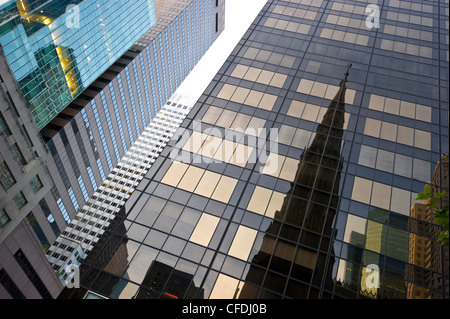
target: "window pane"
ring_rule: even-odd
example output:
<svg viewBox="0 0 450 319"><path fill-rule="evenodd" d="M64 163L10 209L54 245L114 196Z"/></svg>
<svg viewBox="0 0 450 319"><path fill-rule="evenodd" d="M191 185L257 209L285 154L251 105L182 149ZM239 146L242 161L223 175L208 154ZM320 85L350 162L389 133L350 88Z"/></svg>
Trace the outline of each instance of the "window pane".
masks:
<svg viewBox="0 0 450 319"><path fill-rule="evenodd" d="M256 237L257 231L255 230L241 225L238 229L228 253L228 254L232 256L246 261L252 248L254 241Z"/></svg>
<svg viewBox="0 0 450 319"><path fill-rule="evenodd" d="M385 122L382 122L381 125L381 131L380 138L395 142L397 138L397 125Z"/></svg>
<svg viewBox="0 0 450 319"><path fill-rule="evenodd" d="M412 158L403 155L397 154L396 154L395 158L395 162L394 173L403 176L407 177L411 177L412 171Z"/></svg>
<svg viewBox="0 0 450 319"><path fill-rule="evenodd" d="M394 153L385 151L383 150L378 150L378 154L377 159L376 168L387 172L392 172L394 167Z"/></svg>
<svg viewBox="0 0 450 319"><path fill-rule="evenodd" d="M273 107L277 98L277 96L269 94L264 94L258 106L258 107L269 111L272 110Z"/></svg>
<svg viewBox="0 0 450 319"><path fill-rule="evenodd" d="M218 217L203 213L194 230L189 240L200 245L204 246L208 246L209 243L213 235L220 220Z"/></svg>
<svg viewBox="0 0 450 319"><path fill-rule="evenodd" d="M9 216L8 215L4 209L3 209L1 210L0 211L0 229L4 228L4 227L10 220Z"/></svg>
<svg viewBox="0 0 450 319"><path fill-rule="evenodd" d="M261 186L256 186L250 201L247 207L247 210L254 212L261 215L264 215L271 196L272 191L266 188L260 187Z"/></svg>
<svg viewBox="0 0 450 319"><path fill-rule="evenodd" d="M30 180L30 184L32 189L35 193L43 187L43 185L38 175L35 176L35 177Z"/></svg>
<svg viewBox="0 0 450 319"><path fill-rule="evenodd" d="M359 201L363 203L369 204L370 202L370 198L372 186L372 182L366 179L361 178L359 177L355 177L353 188L352 197L353 200Z"/></svg>
<svg viewBox="0 0 450 319"><path fill-rule="evenodd" d="M359 157L358 164L374 168L376 163L377 151L377 149L368 146L362 145L361 148Z"/></svg>
<svg viewBox="0 0 450 319"><path fill-rule="evenodd" d="M203 174L203 170L194 166L190 166L186 172L178 186L178 187L188 191L193 192L201 178Z"/></svg>
<svg viewBox="0 0 450 319"><path fill-rule="evenodd" d="M389 210L391 193L391 187L387 185L376 182L374 182L373 185L371 197L371 204L384 209Z"/></svg>
<svg viewBox="0 0 450 319"><path fill-rule="evenodd" d="M204 175L203 175L201 180L195 190L195 193L206 197L210 197L214 190L220 178L219 174L208 171L205 171Z"/></svg>
<svg viewBox="0 0 450 319"><path fill-rule="evenodd" d="M301 117L304 110L306 104L304 102L300 102L295 100L293 100L287 113L287 115L294 117L299 118Z"/></svg>
<svg viewBox="0 0 450 319"><path fill-rule="evenodd" d="M167 172L166 173L161 182L172 186L176 187L186 171L189 166L189 165L179 162L173 162L171 166Z"/></svg>
<svg viewBox="0 0 450 319"><path fill-rule="evenodd" d="M13 201L18 210L19 210L24 207L27 203L27 201L23 193L21 192L19 192L13 199Z"/></svg>
<svg viewBox="0 0 450 319"><path fill-rule="evenodd" d="M238 64L235 68L231 76L239 78L243 78L245 74L249 68L249 67L244 65Z"/></svg>
<svg viewBox="0 0 450 319"><path fill-rule="evenodd" d="M381 123L380 121L369 118L367 118L366 121L364 130L364 134L375 137L380 137Z"/></svg>
<svg viewBox="0 0 450 319"><path fill-rule="evenodd" d="M213 199L226 203L228 203L229 200L232 194L237 183L236 179L225 176L222 175L220 180L212 196Z"/></svg>
<svg viewBox="0 0 450 319"><path fill-rule="evenodd" d="M219 116L222 111L222 109L217 107L211 106L205 114L202 119L202 121L207 123L214 124L217 120Z"/></svg>
<svg viewBox="0 0 450 319"><path fill-rule="evenodd" d="M13 176L6 163L7 162L4 162L0 163L0 180L2 184L5 189L6 190L10 189L16 182L16 181Z"/></svg>
<svg viewBox="0 0 450 319"><path fill-rule="evenodd" d="M238 280L220 273L219 275L209 298L212 299L232 299L235 295L237 287L239 282Z"/></svg>

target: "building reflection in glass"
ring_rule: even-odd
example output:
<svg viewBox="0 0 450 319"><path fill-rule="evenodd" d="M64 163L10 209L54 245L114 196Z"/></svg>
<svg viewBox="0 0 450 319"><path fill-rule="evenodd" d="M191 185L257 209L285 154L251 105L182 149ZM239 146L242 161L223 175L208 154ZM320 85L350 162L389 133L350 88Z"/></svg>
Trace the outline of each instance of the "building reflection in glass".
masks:
<svg viewBox="0 0 450 319"><path fill-rule="evenodd" d="M442 290L446 291L447 296L449 289L448 278L449 268L449 257L448 246L442 246L438 240L441 230L433 221L433 212L425 201L422 203L415 203L411 208L411 217L410 222L411 232L409 236L409 263L415 265L408 269L407 276L407 299L438 299L442 298ZM448 165L449 165L448 154L441 155L441 161L437 164L430 183L432 195L443 190L447 193L442 199L441 203L441 207L445 206L449 204ZM447 274L447 278L443 278L442 273Z"/></svg>
<svg viewBox="0 0 450 319"><path fill-rule="evenodd" d="M339 266L338 279L335 290L343 295L373 298L430 299L438 299L443 298L442 291L448 290L448 278L443 278L442 273L448 273L448 246L442 246L438 239L442 228L433 223L433 214L426 202L416 202L411 206L410 213L406 227L402 230L399 225L391 226L395 217L387 211L379 208L370 209L367 219L350 214L347 219L346 234L343 240L350 244L345 246L345 252L340 254L347 260L342 259ZM448 205L448 155L443 155L440 162L436 167L430 184L434 193L442 190L446 190L447 196L443 198L442 205ZM367 265L379 265L381 270L379 287L367 287Z"/></svg>
<svg viewBox="0 0 450 319"><path fill-rule="evenodd" d="M283 202L281 209L277 211L263 238L259 252L254 256L244 284L239 294L239 298L264 298L264 293L259 293L259 289L250 283L260 284L265 278L262 287L282 293L285 288L287 296L294 298L310 298L309 283L319 286L323 283L331 285L334 256L322 254L309 247L314 247L322 240L321 248L326 251L331 242L332 226L339 200L339 186L343 160L341 156L343 130L345 119L345 96L348 71L344 80L340 81L339 90L327 109L322 121L317 128L314 139L308 148L302 153L296 174L296 178ZM278 274L289 274L291 279L287 281ZM299 237L301 246L297 245ZM268 269L266 275L264 268Z"/></svg>
<svg viewBox="0 0 450 319"><path fill-rule="evenodd" d="M125 299L159 299L204 298L204 291L196 286L194 282L194 274L178 269L158 260L156 250L130 239L129 235L132 230L126 226L125 215L125 206L123 206L113 221L100 238L98 242L80 266L81 289L65 289L59 298L64 299L69 297L77 299L89 297L93 294L106 298Z"/></svg>

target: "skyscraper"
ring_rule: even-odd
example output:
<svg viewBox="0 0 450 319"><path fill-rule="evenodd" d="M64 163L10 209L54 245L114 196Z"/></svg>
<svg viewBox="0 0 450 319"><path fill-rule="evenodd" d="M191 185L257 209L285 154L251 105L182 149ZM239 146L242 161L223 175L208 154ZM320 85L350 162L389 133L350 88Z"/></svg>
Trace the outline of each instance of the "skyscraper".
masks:
<svg viewBox="0 0 450 319"><path fill-rule="evenodd" d="M120 227L127 232L120 235L128 247L127 267L113 275L107 266L110 259L88 264L81 280L82 289L72 291L72 297L78 297L89 291L111 298L127 298L111 292L126 287L149 292L139 297L165 298L166 288L173 284L167 275L156 285L149 285L144 276L155 263L191 275L189 284L180 281L180 285L196 287L196 298L424 298L407 292L410 284L419 284L435 298L448 298L448 273L441 267L431 266L439 283L406 276L409 271L424 272L427 268L409 258L409 235L417 231L409 225L418 220L411 212L416 196L429 181L438 189L449 191L444 183L431 179L435 166L438 171L449 169L441 161L441 155L448 152L448 15L449 5L442 2L380 1L377 6L358 1L283 1L269 0L261 12L182 124L183 130L162 152L125 206L124 219ZM440 245L429 258L434 260L443 259L443 249ZM185 294L176 297L192 297L184 286L176 290ZM429 233L423 237L436 244L436 237ZM104 288L113 279L121 283ZM431 229L431 221L419 221Z"/></svg>
<svg viewBox="0 0 450 319"><path fill-rule="evenodd" d="M67 281L72 270L66 267L73 265L79 266L89 253L97 244L99 239L110 225L117 223L116 218L120 219L120 215L127 200L131 196L141 180L148 170L157 159L160 153L172 137L194 104L193 98L174 95L158 113L153 120L108 176L89 200L78 212L74 219L56 240L54 244L46 251L47 258L63 284Z"/></svg>
<svg viewBox="0 0 450 319"><path fill-rule="evenodd" d="M135 41L155 23L155 10L153 1L72 1L8 1L2 5L2 34L0 40L8 64L11 69L30 110L39 131L75 98L124 54Z"/></svg>
<svg viewBox="0 0 450 319"><path fill-rule="evenodd" d="M99 2L89 1L2 1L0 9L1 103L2 140L1 144L2 170L2 190L1 199L2 223L0 239L2 282L7 289L1 292L6 296L44 298L56 297L59 289L54 273L48 271L49 264L42 262L42 250L49 248L53 236L59 235L58 217L69 219L66 211L61 215L52 210L42 201L45 196L56 190L46 159L48 155L48 150L39 131L49 121L111 65L149 28L156 23L153 1L142 3L131 1L125 4L118 1ZM114 39L110 34L121 33L129 31L129 37ZM36 207L42 208L41 212L35 212ZM134 21L135 27L128 27ZM121 22L113 21L119 17Z"/></svg>
<svg viewBox="0 0 450 319"><path fill-rule="evenodd" d="M11 117L5 113L2 130L22 133L5 140L13 146L2 146L2 157L10 149L10 159L22 154L26 174L8 160L2 164L5 186L15 185L2 200L1 249L8 240L17 241L11 232L25 216L33 231L28 235L37 239L32 255L42 261L43 254L64 230L142 133L201 57L222 31L224 26L224 1L201 0L195 1L157 1L94 2L92 1L9 1L1 6L2 53L6 63L2 65L2 82L9 85L9 101L15 100L15 108L28 120L19 122L19 128L11 127ZM62 287L55 274L47 274L46 284L55 286L53 298ZM18 289L24 297L39 296L35 291L27 291L19 285ZM2 260L13 259L12 253L7 249L2 252ZM4 268L5 277L15 281L13 270ZM30 152L26 148L27 133L33 142ZM19 216L12 209L18 205L22 211ZM22 123L30 124L27 131L23 131ZM10 200L17 197L15 206ZM48 264L41 265L48 272ZM17 193L19 183L23 189Z"/></svg>

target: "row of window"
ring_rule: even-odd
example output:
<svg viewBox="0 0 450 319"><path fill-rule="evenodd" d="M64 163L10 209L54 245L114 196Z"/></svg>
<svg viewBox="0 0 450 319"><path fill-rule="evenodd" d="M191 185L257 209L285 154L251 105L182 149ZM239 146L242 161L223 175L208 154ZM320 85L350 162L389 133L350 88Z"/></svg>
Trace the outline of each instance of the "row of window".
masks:
<svg viewBox="0 0 450 319"><path fill-rule="evenodd" d="M213 106L210 106L207 111L202 118L202 122L221 127L234 130L239 130L255 136L259 134L258 130L264 128L266 120L241 113L217 107Z"/></svg>
<svg viewBox="0 0 450 319"><path fill-rule="evenodd" d="M241 64L237 64L231 75L233 77L240 78L245 80L263 84L277 87L282 88L287 78L287 75L279 73L269 71L258 68L246 66Z"/></svg>
<svg viewBox="0 0 450 319"><path fill-rule="evenodd" d="M366 118L364 130L364 134L377 138L394 142L430 151L431 149L431 132L430 132L401 125L394 124L370 118Z"/></svg>
<svg viewBox="0 0 450 319"><path fill-rule="evenodd" d="M222 88L217 97L234 102L239 103L270 111L273 107L278 96L262 92L228 84L225 84Z"/></svg>
<svg viewBox="0 0 450 319"><path fill-rule="evenodd" d="M12 186L16 184L16 180L14 178L5 161L0 164L0 179L1 183L5 190L9 190ZM15 205L18 210L22 209L27 203L27 201L22 191L20 191L17 195L13 197L13 201ZM37 193L43 186L42 182L38 175L37 175L30 180L30 186L34 193Z"/></svg>
<svg viewBox="0 0 450 319"><path fill-rule="evenodd" d="M42 298L47 299L53 299L50 293L30 262L23 252L19 249L14 255L16 261L24 273L28 278L41 296ZM0 269L0 283L6 290L12 298L17 299L25 299L25 297L4 269Z"/></svg>
<svg viewBox="0 0 450 319"><path fill-rule="evenodd" d="M194 166L174 161L162 180L163 183L191 192L223 202L227 203L231 196L237 183L237 180L233 178L215 173Z"/></svg>
<svg viewBox="0 0 450 319"><path fill-rule="evenodd" d="M78 213L74 220L63 233L64 236L84 244L84 246L88 251L93 248L98 239L118 212L138 184L142 177L146 172L183 119L186 109L164 108L141 135L117 166L108 176L90 199ZM58 240L55 245L50 248L48 254L53 267L58 271L63 264L65 255L57 252L58 247L62 245Z"/></svg>
<svg viewBox="0 0 450 319"><path fill-rule="evenodd" d="M137 223L126 223L128 241L126 246L129 262L126 272L111 270L117 276L125 276L134 283L146 285L143 269L148 269L154 260L170 265L180 264L190 264L188 273L201 280L203 276L199 273L195 276L197 267L210 264L213 251L206 250L207 246L216 247L218 238L223 237L225 231L224 224L218 217L204 212L197 211L169 202L151 196L143 210L147 213L141 217L152 216L152 222L140 219L135 221L161 226L166 225L161 231L145 227ZM333 253L342 258L337 260L338 266L334 273L340 279L348 282L358 280L358 272L352 277L350 273L344 273L345 269L351 269L356 273L361 268L359 279L364 272L363 266L373 262L379 264L384 256L393 256L404 260L408 252L404 250L405 244L408 240L406 233L373 221L360 220L355 216L349 216L349 231L346 235L346 240L350 245L336 241ZM213 280L217 285L210 297L226 296L232 298L235 292L228 296L229 290L227 286L222 286L225 279L238 283L246 266L243 262L249 260L258 250L259 245L265 234L249 227L232 223L213 265L213 269L221 272L222 279ZM281 239L276 246L274 241L270 242L267 236L261 250L283 259L292 260L297 264L312 270L320 260L319 252ZM391 259L382 263L387 271L395 264ZM403 278L403 270L396 270L389 275ZM309 281L312 277L303 272L303 280ZM290 281L300 274L292 270ZM408 281L420 283L420 279L408 277ZM354 261L355 254L362 258ZM175 236L168 236L166 232L170 232ZM246 278L252 282L257 278ZM206 287L214 287L208 283ZM211 290L204 291L208 295ZM144 244L139 246L138 241ZM393 265L388 264L391 260Z"/></svg>
<svg viewBox="0 0 450 319"><path fill-rule="evenodd" d="M380 48L386 50L420 56L428 58L432 58L432 48L427 46L385 39L381 39ZM367 35L327 28L323 28L320 34L320 37L364 46L368 45L370 37ZM384 33L424 41L433 41L433 33L428 31L419 30L391 25L384 25ZM295 32L299 32L303 34L308 34L310 27L309 25L300 25L299 23L287 21L280 19L268 18L263 26ZM327 18L326 22L332 24L343 26L348 26L357 29L362 29L367 28L365 18L358 19L330 14ZM345 9L343 4L335 3L333 6L333 10L341 11ZM349 10L353 11L358 7L358 14L363 14L363 12L359 12L365 8L351 5L347 5ZM278 11L281 12L280 7ZM291 8L291 11L295 9Z"/></svg>

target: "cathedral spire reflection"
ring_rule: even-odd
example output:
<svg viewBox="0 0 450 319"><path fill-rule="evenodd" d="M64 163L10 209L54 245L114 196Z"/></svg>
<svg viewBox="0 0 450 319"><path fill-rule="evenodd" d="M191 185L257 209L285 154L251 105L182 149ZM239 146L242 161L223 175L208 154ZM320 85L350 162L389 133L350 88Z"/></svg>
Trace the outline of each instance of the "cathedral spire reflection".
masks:
<svg viewBox="0 0 450 319"><path fill-rule="evenodd" d="M335 216L339 198L339 186L343 160L341 154L345 117L345 102L346 84L349 73L350 63L344 78L340 83L338 91L328 107L321 122L316 129L314 139L301 155L294 182L292 182L289 191L284 199L281 209L277 211L263 238L259 252L252 258L252 265L247 273L246 282L239 293L239 298L264 298L266 293L260 293L256 285L260 285L265 288L276 292L283 293L292 298L305 298L312 297L315 292L309 291L308 284L299 283L301 281L320 286L324 283L332 284L331 273L335 259L318 252L319 244L322 251L326 252L331 244L332 224ZM289 279L281 275L289 275Z"/></svg>

